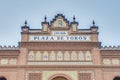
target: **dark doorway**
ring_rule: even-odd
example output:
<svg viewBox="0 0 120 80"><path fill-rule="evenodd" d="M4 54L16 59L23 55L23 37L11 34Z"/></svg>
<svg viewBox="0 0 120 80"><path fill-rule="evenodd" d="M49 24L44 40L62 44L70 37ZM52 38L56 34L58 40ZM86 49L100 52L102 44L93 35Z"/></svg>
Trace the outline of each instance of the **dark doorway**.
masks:
<svg viewBox="0 0 120 80"><path fill-rule="evenodd" d="M8 80L4 77L0 77L0 80Z"/></svg>
<svg viewBox="0 0 120 80"><path fill-rule="evenodd" d="M56 77L51 80L69 80L64 77L62 77L58 76L60 77Z"/></svg>
<svg viewBox="0 0 120 80"><path fill-rule="evenodd" d="M114 80L120 80L120 77L118 76L113 79Z"/></svg>

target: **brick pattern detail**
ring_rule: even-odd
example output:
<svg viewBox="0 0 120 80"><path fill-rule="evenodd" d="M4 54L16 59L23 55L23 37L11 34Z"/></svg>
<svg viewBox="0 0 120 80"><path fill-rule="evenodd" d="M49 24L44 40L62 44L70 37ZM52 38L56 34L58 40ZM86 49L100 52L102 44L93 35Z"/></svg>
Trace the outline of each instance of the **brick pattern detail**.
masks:
<svg viewBox="0 0 120 80"><path fill-rule="evenodd" d="M79 80L91 80L91 73L79 73Z"/></svg>
<svg viewBox="0 0 120 80"><path fill-rule="evenodd" d="M21 42L20 45L21 47L26 48L26 47L30 50L40 50L45 51L50 50L54 51L55 50L64 50L62 51L67 50L65 51L69 50L67 51L72 50L91 50L91 49L96 47L97 49L100 45L100 43L98 42L59 42L61 43L57 42L41 42L43 43L39 42Z"/></svg>
<svg viewBox="0 0 120 80"><path fill-rule="evenodd" d="M42 77L41 74L42 73L29 73L29 80L42 80L41 77Z"/></svg>

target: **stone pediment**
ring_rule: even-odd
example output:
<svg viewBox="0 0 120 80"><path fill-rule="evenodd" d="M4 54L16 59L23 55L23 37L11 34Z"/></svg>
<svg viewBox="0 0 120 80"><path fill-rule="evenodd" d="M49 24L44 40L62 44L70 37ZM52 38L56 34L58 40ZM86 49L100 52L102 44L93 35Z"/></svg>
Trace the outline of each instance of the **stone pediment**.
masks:
<svg viewBox="0 0 120 80"><path fill-rule="evenodd" d="M69 26L69 22L65 17L63 14L57 14L54 19L49 23L52 25L49 25L53 28L59 28L57 27L61 28L64 28Z"/></svg>
<svg viewBox="0 0 120 80"><path fill-rule="evenodd" d="M22 34L26 34L28 35L28 39L27 37L26 40L23 41L32 42L97 42L98 40L98 35L97 37L98 33L98 29L95 25L95 24L94 22L93 26L88 29L78 29L78 22L76 22L75 17L74 15L73 20L73 21L69 23L69 22L65 17L63 14L58 14L50 21L51 22L47 21L47 17L45 15L44 21L42 23L42 29L30 29L25 22L25 26L23 27L22 28ZM92 35L95 34L95 36Z"/></svg>

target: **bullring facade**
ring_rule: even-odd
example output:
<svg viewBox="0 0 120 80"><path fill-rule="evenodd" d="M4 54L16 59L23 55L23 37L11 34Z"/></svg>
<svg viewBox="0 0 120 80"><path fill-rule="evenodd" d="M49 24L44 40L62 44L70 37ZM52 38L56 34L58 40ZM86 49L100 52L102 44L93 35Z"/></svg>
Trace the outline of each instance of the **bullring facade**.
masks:
<svg viewBox="0 0 120 80"><path fill-rule="evenodd" d="M29 25L28 27L26 22L25 21L25 25L20 28L22 29L21 36L21 40L18 45L17 47L13 46L7 46L9 47L4 46L0 46L0 79L3 80L112 80L116 78L118 76L120 76L120 46L116 47L110 47L112 46L107 47L103 47L101 46L101 42L99 42L98 35L99 37L98 27L96 26L94 21L93 20L93 25L88 29L78 29L78 22L76 22L75 17L73 17L73 21L71 22L68 21L63 14L58 14L49 22L48 22L46 16L44 22L40 23L42 24L42 29L30 29Z"/></svg>

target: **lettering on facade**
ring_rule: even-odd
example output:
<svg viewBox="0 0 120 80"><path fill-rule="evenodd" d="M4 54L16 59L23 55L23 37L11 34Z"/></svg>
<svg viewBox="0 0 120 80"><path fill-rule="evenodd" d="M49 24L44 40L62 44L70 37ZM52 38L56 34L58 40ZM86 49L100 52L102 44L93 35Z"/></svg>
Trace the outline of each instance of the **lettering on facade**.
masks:
<svg viewBox="0 0 120 80"><path fill-rule="evenodd" d="M68 35L68 31L52 31L52 35Z"/></svg>
<svg viewBox="0 0 120 80"><path fill-rule="evenodd" d="M90 38L90 36L86 36L82 35L84 36L78 36L80 35L76 36L77 35L73 36L40 36L34 35L36 36L29 36L29 41L91 41Z"/></svg>

